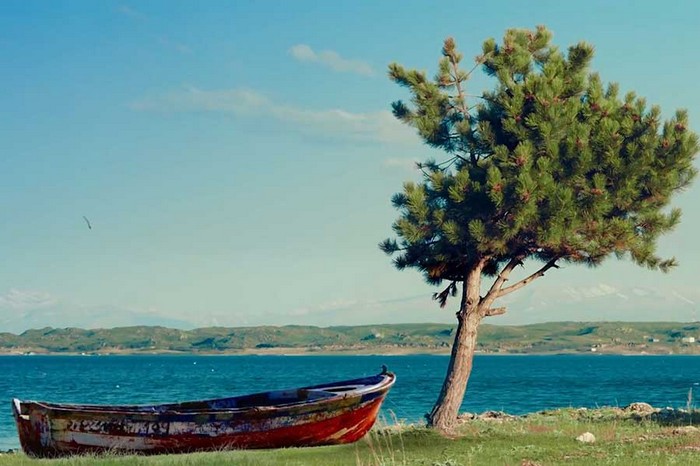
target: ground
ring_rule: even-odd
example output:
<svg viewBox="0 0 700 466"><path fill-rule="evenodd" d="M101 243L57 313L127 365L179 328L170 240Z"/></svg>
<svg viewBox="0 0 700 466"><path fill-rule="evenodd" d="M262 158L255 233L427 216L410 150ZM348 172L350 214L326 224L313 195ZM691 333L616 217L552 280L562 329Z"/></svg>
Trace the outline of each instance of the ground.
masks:
<svg viewBox="0 0 700 466"><path fill-rule="evenodd" d="M700 431L693 425L700 425L700 412L679 410L655 409L639 403L626 408L570 409L543 412L520 417L513 417L497 413L485 413L478 416L466 414L457 428L449 435L442 435L419 426L391 424L377 427L357 444L325 447L258 451L229 451L183 455L146 457L126 456L75 457L58 460L33 460L21 454L3 454L0 458L0 465L74 465L78 466L107 465L209 465L230 464L254 466L286 465L291 466L385 466L412 465L435 466L490 465L542 466L549 465L636 465L700 464ZM595 437L595 443L581 443L575 438L588 431Z"/></svg>

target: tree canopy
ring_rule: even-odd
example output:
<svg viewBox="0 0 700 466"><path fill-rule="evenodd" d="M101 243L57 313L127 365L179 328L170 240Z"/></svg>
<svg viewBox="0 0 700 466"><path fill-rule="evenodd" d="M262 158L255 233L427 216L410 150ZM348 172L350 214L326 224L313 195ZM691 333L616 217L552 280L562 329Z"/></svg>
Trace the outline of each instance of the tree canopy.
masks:
<svg viewBox="0 0 700 466"><path fill-rule="evenodd" d="M430 80L425 73L395 64L389 66L390 79L411 91L411 103L393 102L393 115L416 129L427 145L446 151L447 159L419 164L425 176L422 183L405 183L403 191L394 195L392 202L401 214L392 226L399 239L387 239L379 247L393 257L397 269L418 268L430 284L452 281L445 291L436 295L443 305L448 295L457 293L455 282L465 281L476 262L483 264L482 275L499 276L529 258L544 262L540 274L560 261L597 266L607 257L629 258L638 265L667 271L676 261L656 255L656 240L679 223L681 210L668 208L673 193L687 187L697 173L692 162L698 150L698 136L688 128L687 111L679 110L667 121L661 121L661 110L630 91L621 97L617 83L605 85L597 74L590 71L594 48L583 41L563 52L551 44L551 34L544 26L533 30L508 29L501 44L487 39L473 69L466 71L461 68L462 57L451 38L445 40L437 75ZM494 88L475 97L466 93L466 82L478 67L496 80ZM492 300L528 283L524 280L509 287L494 283Z"/></svg>

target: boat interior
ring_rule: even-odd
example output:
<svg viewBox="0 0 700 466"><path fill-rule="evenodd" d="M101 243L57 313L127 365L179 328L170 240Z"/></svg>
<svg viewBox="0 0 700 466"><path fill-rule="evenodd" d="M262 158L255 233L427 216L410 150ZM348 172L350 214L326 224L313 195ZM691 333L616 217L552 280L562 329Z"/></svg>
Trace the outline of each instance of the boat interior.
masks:
<svg viewBox="0 0 700 466"><path fill-rule="evenodd" d="M92 405L34 402L22 402L14 399L14 409L21 415L27 414L27 404L35 403L49 409L77 411L103 412L182 413L191 413L221 410L235 410L285 406L315 402L338 397L346 396L352 393L369 389L381 381L381 377L377 376L330 384L320 385L294 389L272 391L226 398L154 405Z"/></svg>

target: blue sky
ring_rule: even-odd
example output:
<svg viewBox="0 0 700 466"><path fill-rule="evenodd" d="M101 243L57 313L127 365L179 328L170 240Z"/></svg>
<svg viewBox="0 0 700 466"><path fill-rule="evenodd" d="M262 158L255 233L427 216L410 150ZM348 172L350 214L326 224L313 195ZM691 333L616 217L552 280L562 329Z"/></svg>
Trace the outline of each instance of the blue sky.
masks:
<svg viewBox="0 0 700 466"><path fill-rule="evenodd" d="M453 320L453 313L439 309L428 299L433 290L413 271L397 272L375 245L389 235L395 214L388 201L404 180L417 178L410 161L440 156L389 115L390 102L408 96L386 78L386 66L393 61L434 73L443 38L452 35L467 58L478 54L483 39L501 36L508 27L549 26L561 48L583 39L596 46L595 68L605 81L614 81L660 105L667 116L677 107L688 108L694 129L700 116L700 92L697 87L700 3L692 2L589 1L481 2L351 1L347 2L157 1L2 1L0 11L0 330L20 328L25 317L55 325L112 325L143 317L176 325L326 324ZM700 187L694 186L675 201L685 211L682 225L659 244L662 254L678 256L682 265L668 276L612 260L596 270L571 267L553 272L511 303L509 314L493 322L514 323L564 319L691 320L700 292L695 283L700 257L695 238L700 224ZM479 72L470 85L476 93L490 84ZM610 296L627 304L610 307Z"/></svg>

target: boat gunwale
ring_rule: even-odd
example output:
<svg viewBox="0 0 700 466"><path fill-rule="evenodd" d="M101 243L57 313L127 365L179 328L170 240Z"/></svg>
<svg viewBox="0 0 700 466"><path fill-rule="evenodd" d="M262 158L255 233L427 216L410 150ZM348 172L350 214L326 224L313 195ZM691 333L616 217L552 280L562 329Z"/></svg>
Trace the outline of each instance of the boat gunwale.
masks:
<svg viewBox="0 0 700 466"><path fill-rule="evenodd" d="M81 417L85 415L109 415L152 418L161 418L167 416L195 416L237 414L260 415L267 415L295 408L311 409L346 399L354 399L370 393L387 391L395 382L396 378L393 373L381 373L373 376L305 387L261 392L232 397L201 400L186 401L178 403L154 404L122 405L87 405L60 403L13 399L13 406L18 416L26 416L21 409L21 405L30 405L57 414L62 417L66 415L76 415ZM361 386L356 389L338 393L327 391L331 396L309 400L298 400L288 403L284 403L267 406L247 406L235 408L216 408L206 407L183 410L171 409L189 403L211 403L224 400L232 400L238 398L260 396L275 392L281 392L297 390L322 391L322 387L332 387L355 384L372 379L378 379L377 383ZM169 409L157 409L169 406Z"/></svg>

